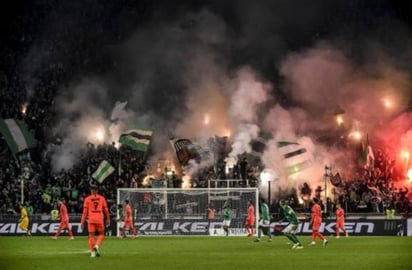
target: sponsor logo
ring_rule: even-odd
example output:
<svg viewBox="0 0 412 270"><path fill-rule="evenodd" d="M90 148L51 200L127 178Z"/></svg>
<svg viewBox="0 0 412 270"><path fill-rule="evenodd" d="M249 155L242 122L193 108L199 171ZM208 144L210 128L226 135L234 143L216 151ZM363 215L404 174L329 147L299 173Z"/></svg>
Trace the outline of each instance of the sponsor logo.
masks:
<svg viewBox="0 0 412 270"><path fill-rule="evenodd" d="M221 221L215 222L187 220L183 221L173 220L167 220L161 221L149 220L147 221L137 221L134 223L138 229L139 234L146 235L223 235L222 225ZM359 235L397 235L402 228L406 227L406 221L398 220L362 220L360 221L350 221L345 223L345 228L350 234ZM30 228L33 234L55 234L60 224L56 222L38 221L34 220L31 224ZM0 222L0 235L8 235L23 234L24 232L19 229L17 222ZM233 219L230 228L230 235L245 235L244 221L240 219ZM335 222L329 222L327 221L322 223L319 231L326 234L335 234ZM305 221L300 223L297 232L306 236L312 232L310 222ZM281 233L288 224L284 222L280 223L273 222L270 226L274 232ZM79 222L74 222L69 224L74 234L86 234L82 230ZM109 235L119 229L118 224L114 223L107 231Z"/></svg>
<svg viewBox="0 0 412 270"><path fill-rule="evenodd" d="M42 234L54 234L57 230L59 226L59 223L41 222L33 222L30 227L32 233L35 234L37 233ZM25 233L18 227L18 223L0 223L0 234L21 234ZM81 234L82 232L81 228L80 223L70 223L71 228L74 233Z"/></svg>
<svg viewBox="0 0 412 270"><path fill-rule="evenodd" d="M362 233L371 234L375 232L375 222L345 222L345 229L350 233ZM335 222L326 223L324 221L319 229L319 232L324 233L335 233ZM303 234L312 233L311 225L310 222L301 222L298 227L297 232ZM276 231L282 232L283 230L289 223L281 222L283 223L272 223L271 226Z"/></svg>

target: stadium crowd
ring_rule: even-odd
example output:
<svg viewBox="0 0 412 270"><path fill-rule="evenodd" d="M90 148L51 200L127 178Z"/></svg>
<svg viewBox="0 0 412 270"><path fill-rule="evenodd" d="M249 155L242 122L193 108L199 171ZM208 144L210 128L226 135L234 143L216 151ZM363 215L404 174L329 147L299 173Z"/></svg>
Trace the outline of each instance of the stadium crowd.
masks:
<svg viewBox="0 0 412 270"><path fill-rule="evenodd" d="M104 144L95 146L90 144L86 145L84 152L73 168L55 173L51 172L50 159L47 153L40 153L42 157L39 162L22 162L13 158L4 140L1 140L0 148L1 152L0 161L1 165L0 178L0 214L15 214L22 195L21 178L24 182L23 197L30 214L48 214L52 210L57 208L57 198L64 198L67 203L68 212L72 214L80 214L84 198L88 195L90 182L93 181L91 175L102 160L108 160L117 170L102 183L100 192L106 196L112 213L116 213L116 188L150 188L150 182L144 181L148 174L149 167L144 156L140 152L132 150L125 145L118 149L112 145ZM378 165L372 173L366 171L353 181L343 181L338 185L333 187L328 203L328 209L333 209L336 204L340 203L346 208L347 212L368 212L383 213L388 208L395 209L397 213L407 213L411 210L410 195L408 188L394 188L390 174L385 176L385 172ZM306 186L306 190L293 191L291 197L291 204L298 209L304 209L306 200L313 197L318 197L322 199L323 191L321 187L314 187ZM205 187L208 181L213 181L216 177L211 168L198 175L198 179L192 179L192 185L198 187ZM180 187L182 182L176 174L171 178L162 173L161 179L150 179L154 181L158 180L165 181L167 187ZM224 179L242 179L236 172L231 175L223 175ZM47 140L41 143L48 144Z"/></svg>
<svg viewBox="0 0 412 270"><path fill-rule="evenodd" d="M83 153L72 168L55 173L51 168L51 160L47 145L60 143L50 132L56 123L54 102L58 88L67 85L76 72L84 72L92 66L106 66L98 62L99 57L93 57L95 46L104 42L108 43L120 38L108 30L106 35L101 28L96 27L98 33L92 43L87 41L89 37L75 35L78 42L74 44L66 40L73 39L73 28L67 27L57 36L47 40L43 46L47 57L30 59L42 59L38 62L28 64L25 60L39 34L35 27L42 18L42 11L30 16L26 16L15 22L9 33L10 39L0 47L0 94L1 98L0 119L23 119L38 142L36 148L29 151L32 161L24 161L14 157L4 139L0 138L0 214L14 214L18 212L18 205L23 194L29 214L48 214L53 209L57 208L56 198L65 198L69 213L80 214L84 198L90 193L88 189L93 171L103 159L113 164L116 170L101 186L101 193L106 196L112 212L116 212L116 187L146 187L143 181L148 173L147 156L123 146L118 149L112 144L91 145L85 143ZM330 208L338 202L345 206L348 212L383 212L385 208L392 207L398 212L409 212L411 208L410 191L406 188L395 188L391 170L394 163L380 151L377 158L374 169L361 171L356 179L344 182L334 188L329 202ZM242 169L236 170L230 175L225 175L224 170L216 172L209 168L197 175L192 184L198 187L206 187L210 179L238 179L243 178ZM322 189L315 187L307 187L304 195L321 196ZM174 174L169 187L180 187L182 181ZM253 184L258 181L254 173L248 173L247 177ZM302 191L296 191L294 195L296 204L301 204L298 197L302 195ZM104 7L95 6L97 15L99 10L108 10ZM87 33L87 28L80 31L76 27L76 32ZM78 26L86 28L93 26L84 24ZM24 179L23 189L21 183ZM65 48L65 44L71 45Z"/></svg>

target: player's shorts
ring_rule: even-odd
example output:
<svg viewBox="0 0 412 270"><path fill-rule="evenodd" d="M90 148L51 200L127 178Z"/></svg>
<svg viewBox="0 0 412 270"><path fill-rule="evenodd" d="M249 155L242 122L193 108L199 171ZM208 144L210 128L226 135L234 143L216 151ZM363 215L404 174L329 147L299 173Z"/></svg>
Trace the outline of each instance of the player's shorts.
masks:
<svg viewBox="0 0 412 270"><path fill-rule="evenodd" d="M126 221L124 221L123 227L133 227L133 222L130 220Z"/></svg>
<svg viewBox="0 0 412 270"><path fill-rule="evenodd" d="M255 221L254 218L249 218L251 219L247 219L245 223L247 225L254 225Z"/></svg>
<svg viewBox="0 0 412 270"><path fill-rule="evenodd" d="M261 219L261 221L260 219L258 225L261 227L268 227L270 226L270 222L269 220L265 220Z"/></svg>
<svg viewBox="0 0 412 270"><path fill-rule="evenodd" d="M60 228L69 228L69 223L66 219L66 221L61 221L59 225Z"/></svg>
<svg viewBox="0 0 412 270"><path fill-rule="evenodd" d="M231 220L223 220L222 225L225 226L229 227L231 222Z"/></svg>
<svg viewBox="0 0 412 270"><path fill-rule="evenodd" d="M102 223L88 223L88 232L91 233L100 232L104 232L104 224Z"/></svg>
<svg viewBox="0 0 412 270"><path fill-rule="evenodd" d="M336 228L343 228L344 226L344 221L337 221L336 224Z"/></svg>
<svg viewBox="0 0 412 270"><path fill-rule="evenodd" d="M312 230L315 231L319 231L320 225L321 227L321 222L317 221L314 221L312 224Z"/></svg>
<svg viewBox="0 0 412 270"><path fill-rule="evenodd" d="M320 226L322 223L322 218L318 217L315 217L312 222L312 231L319 231Z"/></svg>
<svg viewBox="0 0 412 270"><path fill-rule="evenodd" d="M286 234L296 234L298 227L298 225L296 224L289 224L288 226L284 228L283 233Z"/></svg>

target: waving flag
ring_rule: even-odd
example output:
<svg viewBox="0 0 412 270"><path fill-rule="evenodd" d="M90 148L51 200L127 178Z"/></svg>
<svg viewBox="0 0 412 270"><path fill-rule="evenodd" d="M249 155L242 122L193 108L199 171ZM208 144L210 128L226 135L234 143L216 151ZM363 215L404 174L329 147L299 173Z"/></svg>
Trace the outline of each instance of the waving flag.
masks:
<svg viewBox="0 0 412 270"><path fill-rule="evenodd" d="M103 160L100 164L96 171L94 172L92 176L97 182L101 183L114 171L114 167L108 162L109 161Z"/></svg>
<svg viewBox="0 0 412 270"><path fill-rule="evenodd" d="M330 180L333 186L337 187L341 186L343 182L339 172L337 173L333 176L331 176Z"/></svg>
<svg viewBox="0 0 412 270"><path fill-rule="evenodd" d="M135 150L140 151L146 152L149 146L150 142L153 132L152 130L137 128L139 129L132 129L128 130L122 134L119 138L119 142L128 146Z"/></svg>
<svg viewBox="0 0 412 270"><path fill-rule="evenodd" d="M189 160L193 159L196 160L199 164L202 159L202 158L206 158L209 154L208 152L202 149L199 145L193 144L191 140L187 139L170 139L170 142L176 154L180 164L185 167L189 162Z"/></svg>
<svg viewBox="0 0 412 270"><path fill-rule="evenodd" d="M372 147L369 143L368 134L364 143L362 143L362 154L361 158L364 164L365 168L373 168L374 166L374 156L373 152Z"/></svg>
<svg viewBox="0 0 412 270"><path fill-rule="evenodd" d="M36 146L36 141L33 136L29 131L23 121L12 119L0 119L0 131L11 150L14 155L22 151Z"/></svg>
<svg viewBox="0 0 412 270"><path fill-rule="evenodd" d="M284 164L286 171L289 175L296 173L309 167L312 163L309 155L306 149L298 143L294 142L284 141L279 141L277 144L279 150L283 156Z"/></svg>

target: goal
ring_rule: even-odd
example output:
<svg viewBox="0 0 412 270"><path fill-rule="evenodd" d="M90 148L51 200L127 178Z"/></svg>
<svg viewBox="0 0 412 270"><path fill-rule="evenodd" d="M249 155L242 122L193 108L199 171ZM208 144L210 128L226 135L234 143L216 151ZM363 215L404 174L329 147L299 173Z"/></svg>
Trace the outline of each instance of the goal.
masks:
<svg viewBox="0 0 412 270"><path fill-rule="evenodd" d="M224 203L227 201L232 213L232 219L230 229L230 235L246 235L245 222L247 215L248 201L251 199L255 207L255 212L256 220L258 220L258 188L198 188L186 189L164 188L133 189L127 188L119 188L117 191L117 204L124 205L125 200L129 200L130 204L134 210L134 223L140 235L224 235L222 228L223 213L222 208ZM215 214L213 219L208 219L208 210L209 206L215 209ZM119 235L119 224L117 233Z"/></svg>

